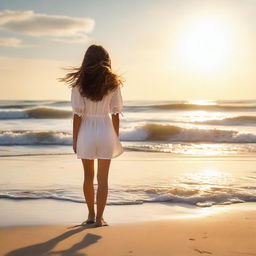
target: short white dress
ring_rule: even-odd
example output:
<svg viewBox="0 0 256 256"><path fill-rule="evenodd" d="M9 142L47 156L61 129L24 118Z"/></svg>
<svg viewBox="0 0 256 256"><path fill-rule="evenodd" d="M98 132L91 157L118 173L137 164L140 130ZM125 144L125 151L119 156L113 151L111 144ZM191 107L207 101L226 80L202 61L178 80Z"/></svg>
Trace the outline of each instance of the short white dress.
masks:
<svg viewBox="0 0 256 256"><path fill-rule="evenodd" d="M109 159L114 158L123 153L123 147L115 131L110 114L122 113L123 107L123 101L119 85L117 88L105 95L101 101L93 101L88 98L81 95L77 87L73 87L71 91L71 104L73 112L73 115L76 114L82 118L81 124L78 132L76 153L78 159Z"/></svg>

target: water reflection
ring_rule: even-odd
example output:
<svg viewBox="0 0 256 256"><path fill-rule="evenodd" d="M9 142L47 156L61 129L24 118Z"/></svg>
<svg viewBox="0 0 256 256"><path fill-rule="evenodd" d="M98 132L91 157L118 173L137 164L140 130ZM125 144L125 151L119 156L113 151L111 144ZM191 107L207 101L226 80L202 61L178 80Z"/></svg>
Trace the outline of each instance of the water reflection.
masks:
<svg viewBox="0 0 256 256"><path fill-rule="evenodd" d="M209 185L208 189L209 187L210 189L210 185L226 185L230 183L230 178L231 180L232 176L230 173L227 173L220 171L212 169L205 169L201 171L194 173L185 173L182 178L184 183L192 185ZM207 188L207 186L203 186L206 188Z"/></svg>

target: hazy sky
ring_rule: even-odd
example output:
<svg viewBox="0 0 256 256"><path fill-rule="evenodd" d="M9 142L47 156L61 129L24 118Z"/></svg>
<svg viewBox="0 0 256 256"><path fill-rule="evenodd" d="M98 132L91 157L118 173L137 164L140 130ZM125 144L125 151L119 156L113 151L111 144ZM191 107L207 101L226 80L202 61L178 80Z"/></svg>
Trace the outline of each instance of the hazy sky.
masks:
<svg viewBox="0 0 256 256"><path fill-rule="evenodd" d="M70 100L70 90L65 84L58 82L57 78L65 74L61 67L74 66L80 66L86 49L92 43L101 44L108 50L112 59L113 70L122 75L125 80L123 91L123 97L127 100L185 100L208 99L256 99L256 93L256 12L256 1L252 0L150 0L117 0L113 1L85 0L0 0L0 84L1 94L0 99L57 99Z"/></svg>

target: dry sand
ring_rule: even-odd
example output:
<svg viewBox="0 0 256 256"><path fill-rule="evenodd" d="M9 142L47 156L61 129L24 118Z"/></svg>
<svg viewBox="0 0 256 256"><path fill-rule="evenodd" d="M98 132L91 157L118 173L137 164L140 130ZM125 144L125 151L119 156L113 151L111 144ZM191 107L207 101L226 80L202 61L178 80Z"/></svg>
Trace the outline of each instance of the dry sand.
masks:
<svg viewBox="0 0 256 256"><path fill-rule="evenodd" d="M226 206L219 211L210 210L208 214L182 217L177 216L172 218L159 218L158 220L144 221L133 223L119 224L96 228L92 225L84 226L53 225L31 226L7 227L2 227L0 231L0 255L7 256L39 256L43 255L84 256L88 255L93 256L136 256L160 256L165 255L190 256L202 255L233 256L256 255L256 203L243 203L239 204ZM121 211L119 213L124 219L127 213L125 205Z"/></svg>

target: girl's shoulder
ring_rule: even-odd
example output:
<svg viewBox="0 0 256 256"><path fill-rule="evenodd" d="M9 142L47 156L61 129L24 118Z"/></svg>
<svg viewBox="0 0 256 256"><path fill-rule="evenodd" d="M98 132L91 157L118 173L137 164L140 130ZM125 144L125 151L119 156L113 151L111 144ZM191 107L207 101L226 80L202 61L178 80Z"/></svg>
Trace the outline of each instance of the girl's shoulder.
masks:
<svg viewBox="0 0 256 256"><path fill-rule="evenodd" d="M72 93L75 97L79 97L83 98L85 97L81 94L80 89L78 85L76 85L72 87L71 90Z"/></svg>
<svg viewBox="0 0 256 256"><path fill-rule="evenodd" d="M115 94L120 93L121 89L121 86L117 85L119 86L117 86L109 92L111 93L109 94L113 94L111 95Z"/></svg>

